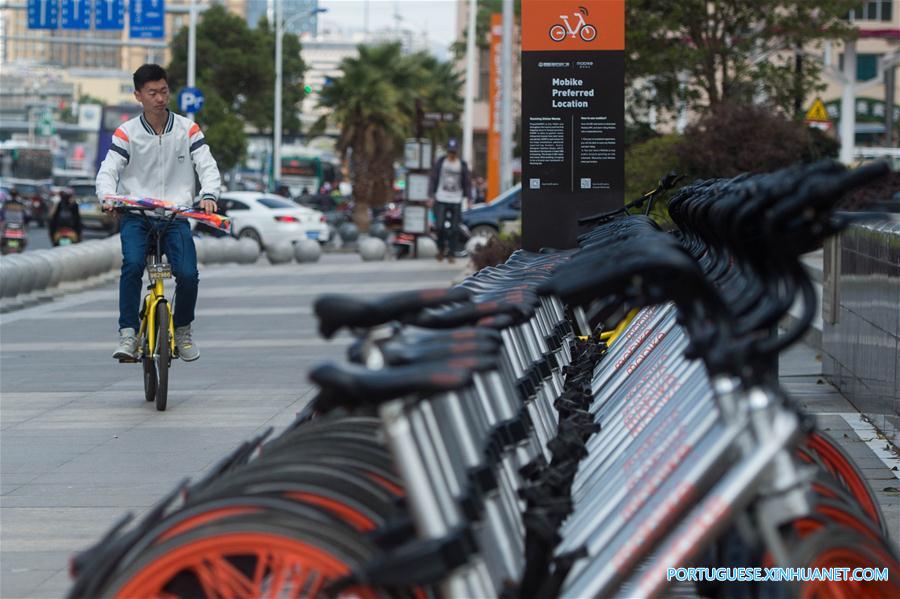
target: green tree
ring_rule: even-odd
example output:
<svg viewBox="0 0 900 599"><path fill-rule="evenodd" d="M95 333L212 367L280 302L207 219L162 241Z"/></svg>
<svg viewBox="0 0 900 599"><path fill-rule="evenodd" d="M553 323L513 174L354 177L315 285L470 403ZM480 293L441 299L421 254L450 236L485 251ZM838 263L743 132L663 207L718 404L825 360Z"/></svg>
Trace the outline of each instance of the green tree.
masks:
<svg viewBox="0 0 900 599"><path fill-rule="evenodd" d="M304 88L304 77L307 67L301 57L301 43L296 36L287 33L283 36L282 87L282 122L283 132L292 135L299 135L301 131L301 123L299 117L300 104L306 95ZM248 95L241 114L260 131L271 131L273 127L274 88L275 80L274 58L275 52L275 31L264 16L254 31L262 48L262 56L268 57L268 78L254 94Z"/></svg>
<svg viewBox="0 0 900 599"><path fill-rule="evenodd" d="M87 104L102 105L104 104L103 100L97 97L86 94L82 94L78 99L78 104Z"/></svg>
<svg viewBox="0 0 900 599"><path fill-rule="evenodd" d="M251 125L261 132L271 132L273 123L275 69L274 62L274 32L264 18L256 29L250 29L245 21L219 4L206 11L197 27L197 85L204 93L206 101L197 118L223 171L230 170L242 160L246 151L245 123ZM282 120L285 134L300 134L300 123L297 113L304 93L302 82L306 67L300 56L300 44L295 36L286 33L283 39L283 107ZM172 59L167 68L174 91L186 84L188 30L183 27L172 40Z"/></svg>
<svg viewBox="0 0 900 599"><path fill-rule="evenodd" d="M402 154L404 140L414 133L416 100L420 102L424 109L458 112L461 105L459 79L448 64L422 53L404 55L398 43L358 46L358 56L345 58L340 64L341 74L324 87L320 95L320 105L331 110L329 119L341 128L337 148L344 159L349 158L356 210L353 218L364 231L368 226L368 207L381 205L390 200L393 192L394 163ZM447 135L453 129L444 129L440 134Z"/></svg>
<svg viewBox="0 0 900 599"><path fill-rule="evenodd" d="M794 114L796 105L820 86L820 66L813 60L805 60L798 70L793 50L828 39L853 38L853 29L843 18L851 8L859 4L857 0L822 0L815 2L800 0L679 0L675 2L660 2L656 0L630 0L626 4L626 76L629 87L629 102L637 109L654 104L659 107L675 108L680 100L686 100L695 108L704 109L728 101L749 102L756 95L764 93L769 101L789 114Z"/></svg>
<svg viewBox="0 0 900 599"><path fill-rule="evenodd" d="M413 72L413 81L415 88L411 90L415 99L419 100L421 107L426 111L461 114L463 106L463 99L461 95L462 82L461 77L452 63L441 61L432 55L425 52L419 52L406 57ZM451 137L461 135L459 122L451 123L440 122L433 128L431 137L438 143L442 143Z"/></svg>

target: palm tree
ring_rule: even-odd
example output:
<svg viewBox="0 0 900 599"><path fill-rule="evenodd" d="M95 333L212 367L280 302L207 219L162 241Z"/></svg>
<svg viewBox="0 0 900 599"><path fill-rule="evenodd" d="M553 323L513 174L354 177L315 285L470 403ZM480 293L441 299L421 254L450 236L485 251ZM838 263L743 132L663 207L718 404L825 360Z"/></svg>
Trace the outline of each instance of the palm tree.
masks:
<svg viewBox="0 0 900 599"><path fill-rule="evenodd" d="M425 53L404 55L399 43L385 43L376 45L359 45L358 56L344 59L341 64L341 76L332 80L321 92L319 105L331 109L330 119L341 127L337 148L345 160L349 156L355 203L354 219L361 230L367 230L369 224L368 207L382 205L392 199L395 161L402 155L404 140L414 132L416 99L429 110L456 111L461 103L459 99L461 85L450 64L441 62Z"/></svg>

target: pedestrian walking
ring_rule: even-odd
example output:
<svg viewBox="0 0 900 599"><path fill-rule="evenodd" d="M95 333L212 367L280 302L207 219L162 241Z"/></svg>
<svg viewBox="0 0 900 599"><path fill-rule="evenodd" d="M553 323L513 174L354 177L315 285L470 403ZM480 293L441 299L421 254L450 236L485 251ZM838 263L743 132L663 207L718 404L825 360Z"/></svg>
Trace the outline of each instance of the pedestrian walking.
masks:
<svg viewBox="0 0 900 599"><path fill-rule="evenodd" d="M434 211L438 250L437 260L442 261L446 254L449 263L454 262L459 238L459 228L463 199L471 200L471 186L469 170L467 164L459 155L459 145L456 139L451 138L447 143L446 154L437 160L431 172L429 187L429 198Z"/></svg>

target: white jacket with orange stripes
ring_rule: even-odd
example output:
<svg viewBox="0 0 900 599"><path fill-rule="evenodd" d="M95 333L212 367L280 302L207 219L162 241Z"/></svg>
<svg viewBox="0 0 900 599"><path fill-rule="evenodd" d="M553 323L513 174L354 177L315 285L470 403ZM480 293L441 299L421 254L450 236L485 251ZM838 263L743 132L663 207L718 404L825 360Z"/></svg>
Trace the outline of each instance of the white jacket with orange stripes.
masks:
<svg viewBox="0 0 900 599"><path fill-rule="evenodd" d="M168 120L162 134L156 134L142 114L124 123L115 130L110 148L100 167L96 180L97 195L102 199L105 195L118 194L160 199L179 204L192 204L195 196L194 168L197 173L201 186L200 195L202 199L217 199L221 184L220 172L198 124L170 111Z"/></svg>

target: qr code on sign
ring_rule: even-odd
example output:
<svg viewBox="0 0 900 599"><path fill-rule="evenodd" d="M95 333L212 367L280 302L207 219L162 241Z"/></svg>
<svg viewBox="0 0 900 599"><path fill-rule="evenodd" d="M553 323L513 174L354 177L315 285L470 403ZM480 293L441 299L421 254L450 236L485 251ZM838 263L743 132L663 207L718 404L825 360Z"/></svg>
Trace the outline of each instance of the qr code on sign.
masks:
<svg viewBox="0 0 900 599"><path fill-rule="evenodd" d="M530 189L540 189L540 179L538 178L531 178L529 181L529 185Z"/></svg>
<svg viewBox="0 0 900 599"><path fill-rule="evenodd" d="M589 178L581 178L580 181L580 188L583 189L591 189L591 179Z"/></svg>

